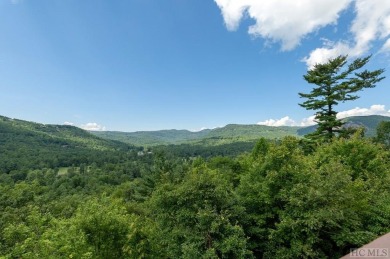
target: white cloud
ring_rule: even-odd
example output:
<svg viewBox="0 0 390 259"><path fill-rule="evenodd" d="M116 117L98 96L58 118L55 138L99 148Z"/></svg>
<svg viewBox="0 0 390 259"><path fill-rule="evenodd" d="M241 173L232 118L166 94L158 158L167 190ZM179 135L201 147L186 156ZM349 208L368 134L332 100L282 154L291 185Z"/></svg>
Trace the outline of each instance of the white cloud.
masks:
<svg viewBox="0 0 390 259"><path fill-rule="evenodd" d="M315 125L316 123L314 120L315 115L314 117L314 115L303 119L299 122L296 121L292 119L288 116L286 116L280 119L270 119L256 123L259 125L273 126L277 127L278 126L302 126L302 127L306 126Z"/></svg>
<svg viewBox="0 0 390 259"><path fill-rule="evenodd" d="M254 36L259 36L273 42L281 42L282 50L291 50L295 48L305 36L320 29L321 28L331 24L336 24L339 17L339 13L348 7L353 0L295 0L293 1L285 0L214 0L221 10L226 25L229 30L235 30L244 16L247 15L255 21L254 25L250 26L248 32Z"/></svg>
<svg viewBox="0 0 390 259"><path fill-rule="evenodd" d="M347 54L351 57L356 57L367 54L370 51L372 51L373 44L377 42L381 43L387 39L380 51L381 52L390 50L390 39L388 39L390 35L390 1L376 0L354 0L354 6L356 15L349 30L353 38L348 42L344 41L340 41L330 45L323 44L325 45L323 47L313 50L308 56L303 59L310 69L315 63L322 63L341 54Z"/></svg>
<svg viewBox="0 0 390 259"><path fill-rule="evenodd" d="M346 38L333 42L325 41L322 46L313 50L309 55L302 59L306 63L309 68L318 63L322 63L341 54L347 54L352 58L364 55L370 52L376 52L372 49L376 42L383 45L380 52L390 52L390 0L296 0L292 1L286 0L214 0L221 10L226 26L230 30L236 30L243 19L248 17L254 20L254 24L248 28L248 33L256 37L261 37L266 40L272 42L280 42L282 51L291 50L298 46L304 37L316 32L322 28L331 25L337 25L338 17L349 7L353 7L355 16L349 27L349 34L345 34Z"/></svg>
<svg viewBox="0 0 390 259"><path fill-rule="evenodd" d="M210 128L204 127L199 128L201 129L191 129L188 131L193 132L199 132Z"/></svg>
<svg viewBox="0 0 390 259"><path fill-rule="evenodd" d="M256 123L259 125L274 126L295 126L296 124L297 123L288 116L286 116L280 119L274 120L276 119L270 119Z"/></svg>
<svg viewBox="0 0 390 259"><path fill-rule="evenodd" d="M309 56L302 59L307 65L309 69L313 68L315 64L319 64L326 63L329 59L338 57L340 55L344 55L348 53L350 53L350 48L348 44L343 42L338 42L336 43L332 42L328 42L326 47L320 48L318 48L312 51Z"/></svg>
<svg viewBox="0 0 390 259"><path fill-rule="evenodd" d="M66 122L63 123L63 125L74 126L74 123L66 121Z"/></svg>
<svg viewBox="0 0 390 259"><path fill-rule="evenodd" d="M81 128L85 130L92 131L105 131L106 129L105 127L96 123L89 123L81 125Z"/></svg>
<svg viewBox="0 0 390 259"><path fill-rule="evenodd" d="M202 127L199 129L191 129L188 131L195 132L199 132L205 130L209 130L207 129L212 130L219 128L223 128L225 126L218 126L216 127L212 127L210 128L206 127Z"/></svg>
<svg viewBox="0 0 390 259"><path fill-rule="evenodd" d="M390 116L390 110L386 110L385 105L376 104L368 108L361 108L357 107L349 110L343 111L338 113L337 116L340 119L353 116L362 116L375 115ZM292 119L288 115L280 119L270 119L256 123L259 125L274 126L303 126L301 127L313 125L317 123L314 121L315 115L305 118L298 122Z"/></svg>
<svg viewBox="0 0 390 259"><path fill-rule="evenodd" d="M312 116L302 119L302 121L297 125L295 126L300 126L304 127L314 125L317 123L313 120L315 119L315 115L312 115Z"/></svg>
<svg viewBox="0 0 390 259"><path fill-rule="evenodd" d="M337 115L337 117L341 119L344 118L354 116L358 116L377 115L390 116L390 110L386 110L385 105L372 105L371 107L367 108L361 108L357 107L353 109L345 111L339 112Z"/></svg>

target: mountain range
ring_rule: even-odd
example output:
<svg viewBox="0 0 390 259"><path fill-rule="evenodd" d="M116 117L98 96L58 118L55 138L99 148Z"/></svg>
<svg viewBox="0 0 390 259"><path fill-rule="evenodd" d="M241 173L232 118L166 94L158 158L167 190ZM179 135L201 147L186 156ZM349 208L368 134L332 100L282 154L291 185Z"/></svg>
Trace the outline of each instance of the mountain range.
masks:
<svg viewBox="0 0 390 259"><path fill-rule="evenodd" d="M185 130L170 130L148 131L129 132L107 131L86 131L73 126L61 125L49 125L8 118L0 115L0 144L6 145L7 141L11 141L12 145L31 146L44 149L48 145L54 148L67 149L75 148L105 151L126 150L134 146L148 146L186 144L199 144L208 146L226 144L237 142L253 141L263 137L269 139L276 139L288 136L297 136L299 137L314 131L317 126L301 127L296 127L284 126L276 127L260 125L248 125L230 124L220 128L211 129L207 129L196 132ZM369 116L359 116L346 118L345 120L347 127L364 127L366 131L366 136L371 137L375 135L377 125L382 121L390 121L390 117L375 115Z"/></svg>
<svg viewBox="0 0 390 259"><path fill-rule="evenodd" d="M169 145L174 144L192 144L215 145L226 144L239 141L242 142L255 140L263 137L269 139L276 139L288 136L296 136L301 137L316 130L316 126L301 127L291 126L282 126L278 127L261 125L248 125L230 124L220 128L208 129L196 132L185 130L174 130L147 131L129 132L107 131L92 131L91 133L97 136L105 139L114 140L134 145L141 146ZM347 127L361 127L365 128L365 136L370 137L375 135L377 125L382 121L390 121L390 117L377 115L372 115L368 116L355 116L344 119Z"/></svg>
<svg viewBox="0 0 390 259"><path fill-rule="evenodd" d="M196 132L185 130L170 130L150 131L128 132L106 131L92 131L91 133L101 138L119 141L135 145L146 146L190 143L202 143L206 142L211 145L216 144L223 144L238 141L247 141L261 138L262 137L269 139L280 138L290 135L296 135L300 127L290 127L286 126L280 127L274 127L259 125L246 125L230 124L220 128L207 129Z"/></svg>
<svg viewBox="0 0 390 259"><path fill-rule="evenodd" d="M0 167L5 172L23 169L66 167L85 161L89 163L104 163L108 161L115 162L123 156L135 155L145 147L152 147L156 150L160 148L181 156L191 157L201 155L206 157L212 155L234 155L251 150L259 138L277 139L287 136L296 136L300 137L315 130L315 126L305 127L275 127L260 125L244 125L230 124L220 128L203 130L198 132L193 132L186 130L171 130L128 132L100 131L90 132L73 126L61 125L49 125L4 117L0 115ZM371 137L375 135L376 127L380 121L390 121L390 117L374 115L366 116L352 117L345 119L347 127L364 127L366 131L366 136Z"/></svg>

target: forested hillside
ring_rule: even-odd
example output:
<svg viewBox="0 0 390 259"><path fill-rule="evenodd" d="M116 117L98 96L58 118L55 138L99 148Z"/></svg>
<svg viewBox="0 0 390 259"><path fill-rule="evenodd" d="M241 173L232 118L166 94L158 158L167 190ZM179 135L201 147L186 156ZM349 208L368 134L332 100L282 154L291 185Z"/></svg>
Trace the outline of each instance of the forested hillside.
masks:
<svg viewBox="0 0 390 259"><path fill-rule="evenodd" d="M105 140L97 137L84 130L71 126L47 125L2 117L0 117L0 172L7 173L13 171L48 168L52 168L67 167L76 164L85 163L90 164L94 162L101 164L105 161L116 161L118 154L131 151L136 152L137 149L127 144L110 140Z"/></svg>
<svg viewBox="0 0 390 259"><path fill-rule="evenodd" d="M374 139L364 138L358 133L348 138L339 138L327 143L315 143L291 136L276 140L261 139L256 142L239 142L214 146L185 144L170 146L162 146L141 150L126 145L100 139L74 127L48 126L3 118L1 124L1 157L2 165L0 177L0 257L9 258L282 258L337 258L385 233L390 232L390 163L388 123L381 123L381 136ZM14 165L13 169L3 165Z"/></svg>
<svg viewBox="0 0 390 259"><path fill-rule="evenodd" d="M208 134L210 130L203 130L199 132L193 132L186 130L162 130L160 131L152 131L126 132L104 131L91 131L91 133L99 137L106 139L110 139L120 141L126 143L137 145L150 145L173 144L177 144L188 141L196 140L200 139L204 137Z"/></svg>

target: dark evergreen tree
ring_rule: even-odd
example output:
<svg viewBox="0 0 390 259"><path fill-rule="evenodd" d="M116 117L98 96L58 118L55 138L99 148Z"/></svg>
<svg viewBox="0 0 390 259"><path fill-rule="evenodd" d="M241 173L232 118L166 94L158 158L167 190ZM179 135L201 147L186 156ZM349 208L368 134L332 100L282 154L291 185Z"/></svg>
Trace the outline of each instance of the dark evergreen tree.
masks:
<svg viewBox="0 0 390 259"><path fill-rule="evenodd" d="M337 118L337 112L334 107L341 102L355 100L360 97L355 93L366 88L372 88L376 86L376 83L385 78L380 75L385 71L382 69L371 71L366 70L360 71L368 62L371 56L356 59L348 65L347 56L339 56L323 64L317 64L304 75L304 78L308 83L317 85L309 94L299 93L300 97L307 100L299 105L309 110L316 110L315 120L318 124L317 130L313 133L308 135L309 138L321 138L328 140L335 136L336 133L344 133L343 122Z"/></svg>

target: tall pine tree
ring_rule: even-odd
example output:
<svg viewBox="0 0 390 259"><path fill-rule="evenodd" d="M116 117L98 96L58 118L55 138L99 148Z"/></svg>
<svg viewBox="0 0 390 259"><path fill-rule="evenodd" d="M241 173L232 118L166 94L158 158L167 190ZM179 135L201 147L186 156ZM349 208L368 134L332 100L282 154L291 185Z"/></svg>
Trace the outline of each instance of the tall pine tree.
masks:
<svg viewBox="0 0 390 259"><path fill-rule="evenodd" d="M317 64L304 75L304 78L308 83L317 85L309 94L299 93L301 98L308 99L299 105L309 110L316 110L315 120L318 124L316 131L306 137L315 139L319 138L327 140L331 139L337 134L341 134L346 132L343 121L337 118L337 112L334 107L341 102L355 100L359 98L355 93L365 88L372 88L376 86L376 83L385 78L380 75L385 71L382 69L371 71L365 70L361 71L361 68L367 64L371 56L356 59L348 65L347 56L339 56L323 64Z"/></svg>

